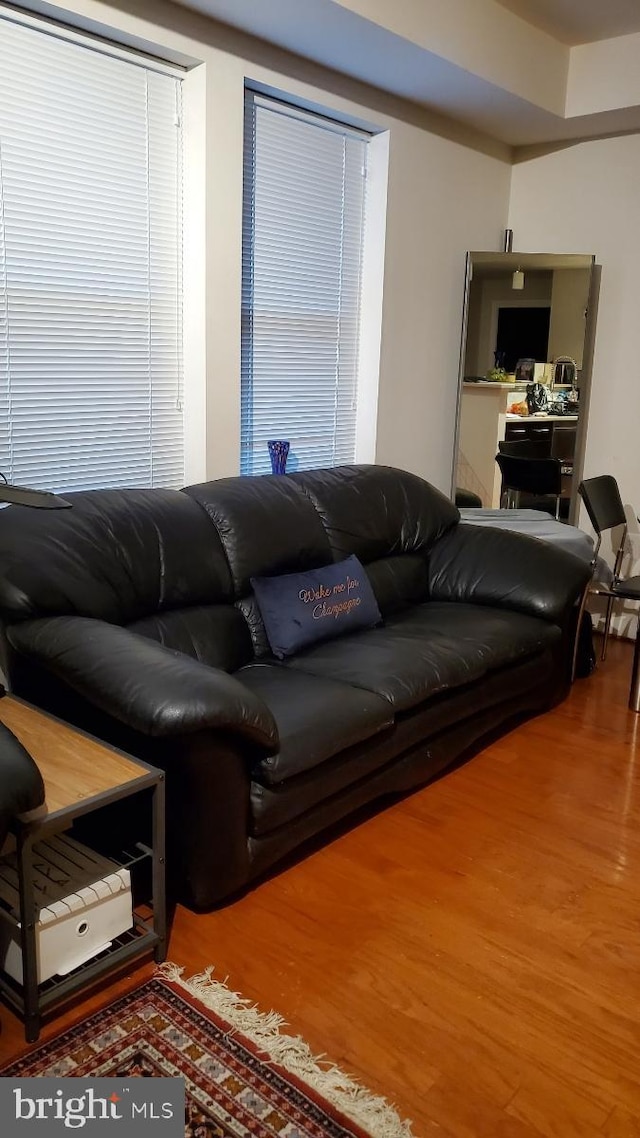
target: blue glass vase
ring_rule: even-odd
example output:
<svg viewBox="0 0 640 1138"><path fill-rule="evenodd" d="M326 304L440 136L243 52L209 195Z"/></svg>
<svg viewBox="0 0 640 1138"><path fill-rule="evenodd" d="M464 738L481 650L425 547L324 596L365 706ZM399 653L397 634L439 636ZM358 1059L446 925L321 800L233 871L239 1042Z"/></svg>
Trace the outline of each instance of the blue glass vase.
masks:
<svg viewBox="0 0 640 1138"><path fill-rule="evenodd" d="M290 444L288 440L272 440L267 442L270 457L272 472L275 474L282 474L286 473L286 465Z"/></svg>

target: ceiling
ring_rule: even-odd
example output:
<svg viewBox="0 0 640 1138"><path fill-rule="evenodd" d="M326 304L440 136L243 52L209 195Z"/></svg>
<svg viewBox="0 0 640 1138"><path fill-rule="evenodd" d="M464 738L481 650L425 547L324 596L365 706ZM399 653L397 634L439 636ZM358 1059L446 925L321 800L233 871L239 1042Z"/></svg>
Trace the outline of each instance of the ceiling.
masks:
<svg viewBox="0 0 640 1138"><path fill-rule="evenodd" d="M640 0L445 0L312 0L176 0L181 4L303 57L449 117L513 148L554 145L572 140L640 132Z"/></svg>
<svg viewBox="0 0 640 1138"><path fill-rule="evenodd" d="M574 45L612 38L640 31L640 0L496 0L500 5L564 43Z"/></svg>

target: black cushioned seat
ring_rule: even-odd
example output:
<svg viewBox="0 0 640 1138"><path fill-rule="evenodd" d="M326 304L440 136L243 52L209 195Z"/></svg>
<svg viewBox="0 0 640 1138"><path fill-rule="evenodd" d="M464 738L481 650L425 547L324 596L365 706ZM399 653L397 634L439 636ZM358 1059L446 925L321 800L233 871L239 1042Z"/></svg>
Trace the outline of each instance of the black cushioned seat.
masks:
<svg viewBox="0 0 640 1138"><path fill-rule="evenodd" d="M390 702L395 711L405 711L440 693L475 681L498 668L503 669L541 652L561 638L559 629L522 614L473 605L432 602L397 613L388 619L384 626L325 643L302 652L288 662L287 667L320 676L330 677L376 693Z"/></svg>
<svg viewBox="0 0 640 1138"><path fill-rule="evenodd" d="M344 748L353 746L392 726L394 721L393 711L386 700L368 691L326 677L296 673L280 665L258 663L243 668L234 675L243 685L261 698L271 711L278 727L279 749L277 754L263 757L257 764L257 773L266 783L275 784L312 769Z"/></svg>
<svg viewBox="0 0 640 1138"><path fill-rule="evenodd" d="M166 647L193 657L202 663L231 672L235 671L252 658L252 643L246 621L240 610L230 605L197 606L158 613L127 625L129 631L145 636L160 643Z"/></svg>
<svg viewBox="0 0 640 1138"><path fill-rule="evenodd" d="M553 652L548 650L510 669L507 677L503 672L495 672L480 684L467 684L429 699L418 708L396 714L392 728L326 759L320 766L278 783L268 783L259 767L254 767L250 793L252 809L252 834L261 837L285 827L288 823L343 793L350 787L360 785L373 777L382 777L386 769L392 770L398 753L414 757L419 765L419 754L429 762L432 773L440 769L442 744L438 741L445 739L450 731L460 731L468 741L483 735L487 716L491 716L492 708L503 703L506 695L513 707L520 709L541 675L552 674L554 665Z"/></svg>

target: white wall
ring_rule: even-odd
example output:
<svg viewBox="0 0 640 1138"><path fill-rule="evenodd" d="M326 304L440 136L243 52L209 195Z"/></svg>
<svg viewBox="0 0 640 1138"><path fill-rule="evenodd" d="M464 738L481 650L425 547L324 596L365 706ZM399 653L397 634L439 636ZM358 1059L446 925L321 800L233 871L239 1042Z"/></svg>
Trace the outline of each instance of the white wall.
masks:
<svg viewBox="0 0 640 1138"><path fill-rule="evenodd" d="M514 247L533 251L593 253L602 269L584 471L585 477L606 473L615 475L636 532L635 512L640 512L640 448L637 437L640 418L639 279L640 247L640 135L585 142L519 163L513 170L509 225L514 229ZM636 555L640 553L639 538L631 538ZM583 511L580 524L588 531L590 526Z"/></svg>
<svg viewBox="0 0 640 1138"><path fill-rule="evenodd" d="M564 111L570 56L568 47L542 30L523 20L494 0L418 0L402 0L391 3L387 0L336 0L340 5L438 55L454 62L459 67L513 92L523 99L557 113ZM525 60L536 61L534 66L522 65Z"/></svg>
<svg viewBox="0 0 640 1138"><path fill-rule="evenodd" d="M499 249L511 168L487 157L398 121L390 125L391 136L378 433L377 461L402 466L426 477L448 493L451 482L466 249Z"/></svg>
<svg viewBox="0 0 640 1138"><path fill-rule="evenodd" d="M590 271L583 269L564 269L553 273L548 359L552 361L561 355L568 356L574 360L578 370L582 370L585 341L585 313L588 307L589 297Z"/></svg>
<svg viewBox="0 0 640 1138"><path fill-rule="evenodd" d="M448 491L452 458L465 250L501 248L505 224L513 229L516 250L594 253L603 268L585 468L586 475L609 471L618 478L625 501L640 507L640 464L637 437L640 408L640 381L637 344L640 241L640 135L577 144L510 166L506 152L423 110L159 0L69 1L72 10L100 22L117 40L122 34L148 40L167 53L179 52L200 61L200 72L192 72L193 118L192 159L201 179L198 230L203 229L203 312L189 327L195 342L188 349L203 373L200 407L205 407L204 448L200 478L237 472L239 447L240 274L243 86L246 78L389 133L389 176L376 460L405 466Z"/></svg>
<svg viewBox="0 0 640 1138"><path fill-rule="evenodd" d="M586 142L517 164L513 169L509 224L514 230L514 247L533 251L594 253L602 269L585 463L585 476L608 472L618 478L623 499L636 502L640 510L640 452L637 427L640 420L640 359L638 354L640 235L640 135Z"/></svg>
<svg viewBox="0 0 640 1138"><path fill-rule="evenodd" d="M184 266L188 305L186 357L191 394L188 472L191 481L239 472L241 210L243 94L245 79L297 96L306 102L389 133L389 176L376 460L410 468L448 492L450 486L465 257L467 248L500 249L506 221L511 170L504 148L479 139L467 146L468 132L420 109L161 0L108 4L87 0L71 0L65 9L68 20L94 20L113 37L144 41L162 54L187 56L198 63L187 82L187 177L188 263Z"/></svg>

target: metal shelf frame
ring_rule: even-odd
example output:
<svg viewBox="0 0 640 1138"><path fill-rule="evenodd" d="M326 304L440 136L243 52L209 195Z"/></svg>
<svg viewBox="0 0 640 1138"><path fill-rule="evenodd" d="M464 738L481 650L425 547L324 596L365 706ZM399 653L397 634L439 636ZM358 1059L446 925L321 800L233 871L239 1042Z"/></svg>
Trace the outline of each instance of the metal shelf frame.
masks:
<svg viewBox="0 0 640 1138"><path fill-rule="evenodd" d="M165 874L165 781L163 772L136 759L141 771L140 777L75 804L30 824L14 823L16 846L20 907L19 921L6 911L0 909L0 918L7 919L16 927L19 922L23 969L23 985L18 984L0 969L0 996L24 1022L26 1042L31 1043L38 1039L43 1016L101 977L114 972L128 962L151 952L158 963L166 958L167 933ZM70 828L75 819L143 792L150 791L150 796L140 796L150 801L152 834L151 849L137 843L138 853L118 864L132 864L151 858L151 921L146 921L134 910L134 927L115 939L111 946L67 975L54 977L39 985L37 978L36 926L38 918L33 889L33 848L36 842L56 832Z"/></svg>

